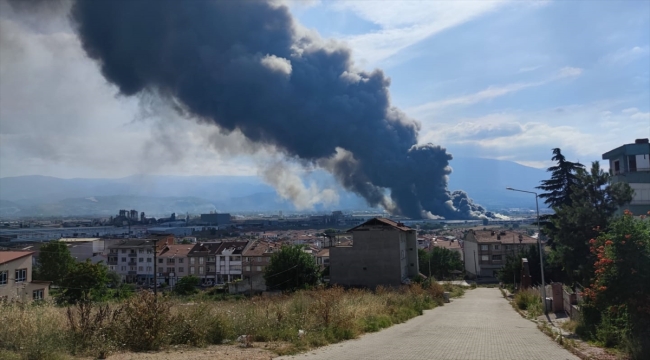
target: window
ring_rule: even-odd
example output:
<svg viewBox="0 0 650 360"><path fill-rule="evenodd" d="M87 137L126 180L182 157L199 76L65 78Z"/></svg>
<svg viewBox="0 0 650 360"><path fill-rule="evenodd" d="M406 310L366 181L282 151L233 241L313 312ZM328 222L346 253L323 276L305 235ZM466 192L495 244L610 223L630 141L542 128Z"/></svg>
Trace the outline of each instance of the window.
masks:
<svg viewBox="0 0 650 360"><path fill-rule="evenodd" d="M204 268L203 266L199 266L199 274L203 274L204 272Z"/></svg>
<svg viewBox="0 0 650 360"><path fill-rule="evenodd" d="M260 262L262 261L262 257L257 257L257 261Z"/></svg>
<svg viewBox="0 0 650 360"><path fill-rule="evenodd" d="M130 249L129 252L131 254L135 254L135 250L134 249Z"/></svg>
<svg viewBox="0 0 650 360"><path fill-rule="evenodd" d="M225 256L221 256L220 259L223 263L226 259L226 257Z"/></svg>
<svg viewBox="0 0 650 360"><path fill-rule="evenodd" d="M179 273L183 273L184 272L184 268L183 267L179 267L178 270Z"/></svg>
<svg viewBox="0 0 650 360"><path fill-rule="evenodd" d="M175 264L175 259L173 258L169 258L167 261L168 264Z"/></svg>
<svg viewBox="0 0 650 360"><path fill-rule="evenodd" d="M250 260L249 261L250 258L249 257L245 257L244 260L245 262L249 262Z"/></svg>
<svg viewBox="0 0 650 360"><path fill-rule="evenodd" d="M6 285L7 283L8 271L4 271L0 272L0 285Z"/></svg>
<svg viewBox="0 0 650 360"><path fill-rule="evenodd" d="M494 245L493 246L494 251L495 250L499 250L500 249L500 245L496 244Z"/></svg>
<svg viewBox="0 0 650 360"><path fill-rule="evenodd" d="M489 245L481 245L481 246L480 250L483 251L488 251L489 247Z"/></svg>
<svg viewBox="0 0 650 360"><path fill-rule="evenodd" d="M505 250L511 250L512 249L512 245L505 245Z"/></svg>
<svg viewBox="0 0 650 360"><path fill-rule="evenodd" d="M139 258L139 262L144 262L144 258Z"/></svg>
<svg viewBox="0 0 650 360"><path fill-rule="evenodd" d="M143 266L139 266L138 269L138 271L143 271Z"/></svg>
<svg viewBox="0 0 650 360"><path fill-rule="evenodd" d="M152 271L152 267L151 266L147 266L146 269L147 272L151 272Z"/></svg>
<svg viewBox="0 0 650 360"><path fill-rule="evenodd" d="M143 249L138 249L140 250L137 252L142 253L145 251Z"/></svg>
<svg viewBox="0 0 650 360"><path fill-rule="evenodd" d="M147 258L147 262L150 263L152 262L152 259L151 258Z"/></svg>
<svg viewBox="0 0 650 360"><path fill-rule="evenodd" d="M199 264L203 264L204 263L204 259L205 258L201 257L199 259Z"/></svg>
<svg viewBox="0 0 650 360"><path fill-rule="evenodd" d="M167 269L167 273L172 273L174 272L174 268L172 267L168 267Z"/></svg>
<svg viewBox="0 0 650 360"><path fill-rule="evenodd" d="M209 262L215 262L215 257L208 257L207 260Z"/></svg>
<svg viewBox="0 0 650 360"><path fill-rule="evenodd" d="M256 269L258 271L262 271L262 266L257 266Z"/></svg>
<svg viewBox="0 0 650 360"><path fill-rule="evenodd" d="M126 271L126 266L121 266L121 271Z"/></svg>
<svg viewBox="0 0 650 360"><path fill-rule="evenodd" d="M251 271L251 267L250 266L246 266L245 269L245 271Z"/></svg>
<svg viewBox="0 0 650 360"><path fill-rule="evenodd" d="M27 269L16 269L15 272L15 282L23 282L27 280Z"/></svg>
<svg viewBox="0 0 650 360"><path fill-rule="evenodd" d="M33 300L43 300L44 296L44 289L33 290Z"/></svg>
<svg viewBox="0 0 650 360"><path fill-rule="evenodd" d="M481 255L481 261L489 261L489 256L487 255Z"/></svg>
<svg viewBox="0 0 650 360"><path fill-rule="evenodd" d="M152 250L151 249L147 249L146 252L147 254L151 254L152 252Z"/></svg>
<svg viewBox="0 0 650 360"><path fill-rule="evenodd" d="M502 257L502 255L492 255L492 261L499 262L501 261Z"/></svg>
<svg viewBox="0 0 650 360"><path fill-rule="evenodd" d="M136 266L129 266L129 271L136 271Z"/></svg>
<svg viewBox="0 0 650 360"><path fill-rule="evenodd" d="M190 264L193 265L195 264L196 259L192 257L191 259L190 257Z"/></svg>
<svg viewBox="0 0 650 360"><path fill-rule="evenodd" d="M207 272L215 272L215 266L210 265L208 266L207 267Z"/></svg>
<svg viewBox="0 0 650 360"><path fill-rule="evenodd" d="M116 266L111 265L110 267L109 265L109 270L111 271L115 271Z"/></svg>
<svg viewBox="0 0 650 360"><path fill-rule="evenodd" d="M191 275L195 274L195 268L196 267L192 266L190 268L190 274L193 274Z"/></svg>
<svg viewBox="0 0 650 360"><path fill-rule="evenodd" d="M125 254L126 253L126 249L122 249L122 253Z"/></svg>
<svg viewBox="0 0 650 360"><path fill-rule="evenodd" d="M158 258L158 263L162 264L164 261L164 259L160 258L159 260Z"/></svg>
<svg viewBox="0 0 650 360"><path fill-rule="evenodd" d="M121 259L122 262L126 262L127 260L126 259L128 258L124 257L122 258Z"/></svg>
<svg viewBox="0 0 650 360"><path fill-rule="evenodd" d="M241 260L240 257L241 256L231 256L230 259L230 261L239 261Z"/></svg>
<svg viewBox="0 0 650 360"><path fill-rule="evenodd" d="M178 261L179 264L181 264L185 261L183 261L184 259L183 258L179 258Z"/></svg>

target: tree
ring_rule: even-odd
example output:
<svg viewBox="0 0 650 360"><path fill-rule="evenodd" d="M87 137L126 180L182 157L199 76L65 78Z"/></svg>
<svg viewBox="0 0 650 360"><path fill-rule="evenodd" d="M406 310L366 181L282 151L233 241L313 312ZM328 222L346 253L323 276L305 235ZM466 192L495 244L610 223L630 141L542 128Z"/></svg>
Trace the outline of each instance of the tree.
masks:
<svg viewBox="0 0 650 360"><path fill-rule="evenodd" d="M584 165L580 163L567 161L562 153L560 148L554 148L552 160L557 162L557 165L549 167L547 171L552 173L551 179L542 181L542 185L535 187L546 192L539 195L540 198L545 199L544 203L554 208L572 204L571 195L573 191L573 187L579 183L577 175L578 170L584 169Z"/></svg>
<svg viewBox="0 0 650 360"><path fill-rule="evenodd" d="M521 265L523 257L527 259L531 278L531 284L537 284L541 283L541 272L538 245L530 245L520 252L508 255L505 260L504 266L498 271L498 277L500 281L506 284L510 284L514 281L519 282L521 281ZM547 274L547 266L548 262L546 256L544 258L545 277Z"/></svg>
<svg viewBox="0 0 650 360"><path fill-rule="evenodd" d="M595 270L589 286L585 288L583 293L584 303L580 329L581 333L608 346L624 345L634 358L646 358L650 351L650 224L642 214L641 219L635 219L629 211L625 211L624 215L612 221L608 230L589 240L591 254L595 256L593 265Z"/></svg>
<svg viewBox="0 0 650 360"><path fill-rule="evenodd" d="M312 256L304 251L304 246L300 245L295 245L289 246L285 245L271 256L270 264L266 268L264 276L268 290L292 290L303 289L317 284L319 277L319 268Z"/></svg>
<svg viewBox="0 0 650 360"><path fill-rule="evenodd" d="M190 295L194 294L198 292L197 286L201 283L199 278L193 275L183 277L178 281L174 287L173 292L179 295Z"/></svg>
<svg viewBox="0 0 650 360"><path fill-rule="evenodd" d="M58 303L69 304L75 304L81 301L85 302L105 300L109 294L107 286L110 280L108 274L108 268L102 263L93 264L88 260L85 262L75 263L68 273L61 281L61 291L57 296Z"/></svg>
<svg viewBox="0 0 650 360"><path fill-rule="evenodd" d="M38 265L33 274L33 278L37 280L51 281L56 285L60 285L63 278L67 275L71 268L75 265L75 261L65 243L58 241L52 241L40 247L40 251L38 257Z"/></svg>
<svg viewBox="0 0 650 360"><path fill-rule="evenodd" d="M551 262L562 267L566 280L584 282L590 279L593 271L593 257L590 253L587 239L598 237L599 232L607 229L618 208L631 201L633 191L627 183L611 183L609 174L601 169L598 162L593 162L589 172L583 169L579 170L577 175L578 181L573 187L570 205L565 205L556 209L556 215L551 221L553 226L547 229L547 234L552 238L555 245L551 255Z"/></svg>
<svg viewBox="0 0 650 360"><path fill-rule="evenodd" d="M460 253L455 251L440 247L434 247L430 252L420 249L418 250L419 264L420 272L430 277L432 276L437 279L442 279L447 278L451 275L451 271L457 270L460 271L463 269L463 264L460 257Z"/></svg>

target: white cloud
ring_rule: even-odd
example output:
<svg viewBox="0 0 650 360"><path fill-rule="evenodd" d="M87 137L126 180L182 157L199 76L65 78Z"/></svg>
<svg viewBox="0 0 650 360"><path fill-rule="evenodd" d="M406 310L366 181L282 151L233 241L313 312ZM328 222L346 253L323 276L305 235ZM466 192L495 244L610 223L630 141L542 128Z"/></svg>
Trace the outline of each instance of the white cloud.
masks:
<svg viewBox="0 0 650 360"><path fill-rule="evenodd" d="M540 66L536 66L520 68L518 71L518 73L522 73L534 71L542 67L541 64Z"/></svg>
<svg viewBox="0 0 650 360"><path fill-rule="evenodd" d="M630 108L627 108L622 110L621 112L627 114L629 113L633 114L638 112L638 109L634 107Z"/></svg>
<svg viewBox="0 0 650 360"><path fill-rule="evenodd" d="M352 48L356 59L370 67L374 67L384 60L396 54L402 50L433 35L448 29L462 24L503 6L508 0L496 1L338 1L332 4L332 8L343 11L352 11L360 17L380 26L381 30L374 32L346 37L344 39Z"/></svg>
<svg viewBox="0 0 650 360"><path fill-rule="evenodd" d="M600 62L605 64L612 65L618 64L623 65L627 64L642 57L648 56L650 53L650 46L635 46L631 48L622 48L616 51L607 54L600 59Z"/></svg>
<svg viewBox="0 0 650 360"><path fill-rule="evenodd" d="M547 84L551 82L567 78L576 77L581 75L583 70L579 68L571 67L564 67L558 71L552 76L547 79L535 82L509 84L504 86L491 86L476 93L442 100L433 101L407 109L407 112L416 117L421 117L435 111L443 109L447 107L459 105L470 105L481 102L486 101L512 93L520 91L528 88L535 87Z"/></svg>

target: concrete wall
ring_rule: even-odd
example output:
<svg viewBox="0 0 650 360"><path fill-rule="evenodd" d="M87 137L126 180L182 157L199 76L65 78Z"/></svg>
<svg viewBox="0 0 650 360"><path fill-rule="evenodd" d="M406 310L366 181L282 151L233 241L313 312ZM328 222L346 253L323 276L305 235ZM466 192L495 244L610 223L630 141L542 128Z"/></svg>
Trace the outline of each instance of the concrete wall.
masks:
<svg viewBox="0 0 650 360"><path fill-rule="evenodd" d="M396 230L371 230L367 231L355 231L353 235L353 247L330 247L330 283L348 286L360 286L373 288L379 285L392 286L399 286L402 282L402 266L399 235L404 232ZM414 235L413 238L413 248L417 255L417 248Z"/></svg>
<svg viewBox="0 0 650 360"><path fill-rule="evenodd" d="M467 234L468 238L466 238L464 242L463 253L464 251L463 258L465 267L465 271L470 274L477 275L475 274L481 270L478 264L478 258L475 259L475 253L478 257L478 244L468 239L471 234Z"/></svg>

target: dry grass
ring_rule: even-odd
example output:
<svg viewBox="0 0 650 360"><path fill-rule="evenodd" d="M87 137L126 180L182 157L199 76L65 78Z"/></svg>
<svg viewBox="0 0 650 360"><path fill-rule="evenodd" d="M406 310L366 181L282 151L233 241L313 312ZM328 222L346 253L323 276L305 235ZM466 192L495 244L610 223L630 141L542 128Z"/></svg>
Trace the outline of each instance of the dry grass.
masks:
<svg viewBox="0 0 650 360"><path fill-rule="evenodd" d="M149 293L143 293L125 302L116 304L90 305L84 304L68 308L57 307L53 304L33 305L8 304L0 307L0 355L18 356L22 359L59 359L68 354L102 357L114 352L159 350L174 345L200 347L232 341L243 335L255 342L282 342L290 345L276 351L287 354L356 337L362 333L376 331L419 315L425 310L442 304L443 287L435 283L427 289L415 284L397 289L378 289L374 292L366 290L333 288L304 291L278 297L257 297L245 300L207 301L187 303L177 298L155 298Z"/></svg>

